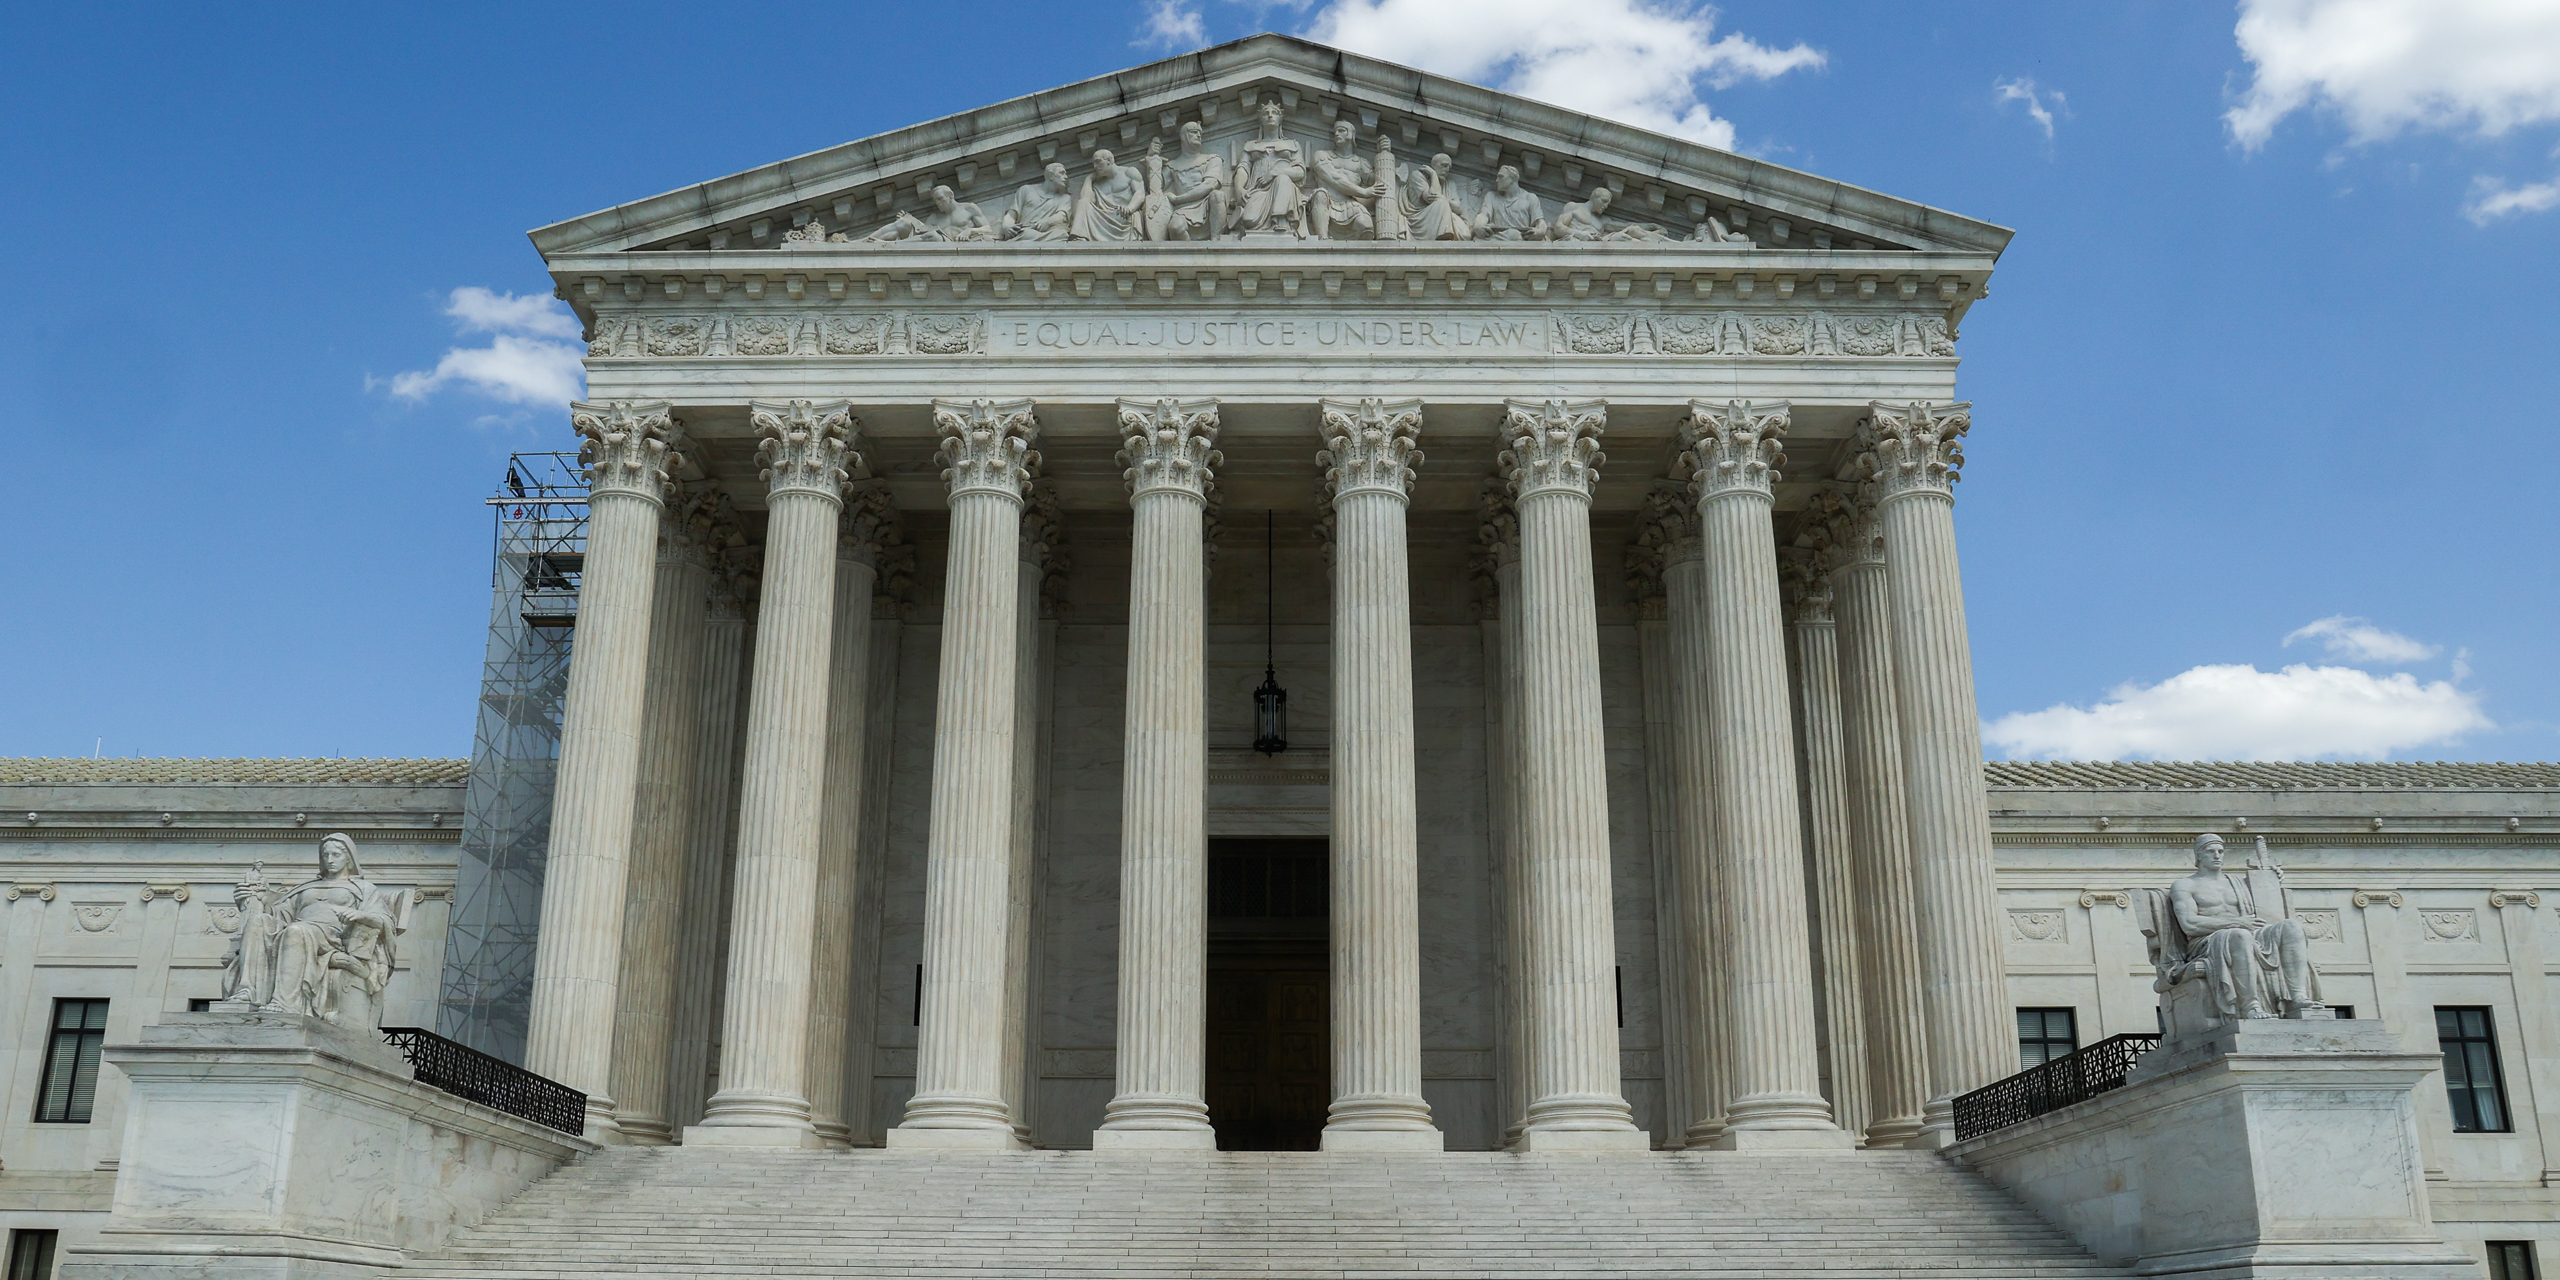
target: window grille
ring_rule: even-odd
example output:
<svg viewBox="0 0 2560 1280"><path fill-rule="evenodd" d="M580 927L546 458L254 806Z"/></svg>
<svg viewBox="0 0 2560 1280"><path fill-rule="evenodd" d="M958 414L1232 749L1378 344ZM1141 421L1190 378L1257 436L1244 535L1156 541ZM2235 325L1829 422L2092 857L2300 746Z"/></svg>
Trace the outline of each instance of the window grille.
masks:
<svg viewBox="0 0 2560 1280"><path fill-rule="evenodd" d="M2069 1055L2078 1047L2075 1010L2071 1008L2020 1008L2016 1010L2021 1068L2030 1069Z"/></svg>
<svg viewBox="0 0 2560 1280"><path fill-rule="evenodd" d="M2489 1280L2538 1280L2533 1243L2529 1241L2490 1241L2486 1243Z"/></svg>
<svg viewBox="0 0 2560 1280"><path fill-rule="evenodd" d="M21 1229L10 1232L7 1280L51 1280L59 1232L51 1229Z"/></svg>
<svg viewBox="0 0 2560 1280"><path fill-rule="evenodd" d="M2444 1073L2456 1133L2500 1133L2513 1131L2499 1063L2491 1008L2449 1005L2435 1010L2439 1043L2443 1053Z"/></svg>
<svg viewBox="0 0 2560 1280"><path fill-rule="evenodd" d="M87 1124L91 1119L109 1002L102 999L57 999L35 1118L38 1123Z"/></svg>

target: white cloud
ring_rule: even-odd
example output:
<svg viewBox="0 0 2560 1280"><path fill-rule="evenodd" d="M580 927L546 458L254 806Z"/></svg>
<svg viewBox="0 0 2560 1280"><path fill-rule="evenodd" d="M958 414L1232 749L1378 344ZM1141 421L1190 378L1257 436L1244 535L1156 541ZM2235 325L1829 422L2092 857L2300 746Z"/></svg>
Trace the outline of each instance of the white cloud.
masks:
<svg viewBox="0 0 2560 1280"><path fill-rule="evenodd" d="M2320 640L2328 657L2347 661L2398 665L2422 661L2438 655L2440 648L2375 626L2365 618L2336 615L2311 622L2284 637L2283 646L2290 647L2299 640Z"/></svg>
<svg viewBox="0 0 2560 1280"><path fill-rule="evenodd" d="M2042 711L2007 715L1984 727L1985 739L2011 758L2083 759L2377 759L2399 751L2496 727L2480 709L2478 696L2444 681L2422 684L2405 672L2379 677L2356 668L2291 665L2270 673L2248 665L2206 665L2190 669L2155 685L2127 684L2110 691L2107 699L2087 709L2061 704Z"/></svg>
<svg viewBox="0 0 2560 1280"><path fill-rule="evenodd" d="M391 395L416 402L449 386L460 385L506 403L564 405L584 394L582 350L575 342L579 334L578 319L556 300L536 295L503 294L473 285L452 290L446 310L460 332L492 334L489 346L449 348L433 370L401 372L387 381Z"/></svg>
<svg viewBox="0 0 2560 1280"><path fill-rule="evenodd" d="M1335 0L1317 13L1306 34L1311 38L1372 56L1482 83L1554 104L1730 150L1736 138L1733 124L1715 116L1701 97L1701 84L1716 89L1826 65L1826 55L1801 43L1785 48L1768 47L1738 33L1715 35L1716 10L1673 0Z"/></svg>
<svg viewBox="0 0 2560 1280"><path fill-rule="evenodd" d="M2040 89L2032 78L2022 77L2018 79L1994 82L1995 102L2023 101L2030 116L2042 129L2046 139L2052 139L2055 133L2056 113L2068 114L2065 96L2060 90ZM2045 105L2049 97L2051 106Z"/></svg>
<svg viewBox="0 0 2560 1280"><path fill-rule="evenodd" d="M2238 46L2254 68L2252 84L2225 118L2235 140L2253 151L2267 141L2280 121L2298 110L2325 107L2343 117L2357 143L2387 138L2409 128L2500 134L2518 126L2560 119L2560 4L2549 0L2239 0Z"/></svg>
<svg viewBox="0 0 2560 1280"><path fill-rule="evenodd" d="M2464 205L2463 214L2476 224L2484 226L2499 219L2515 215L2544 212L2560 205L2560 179L2510 188L2500 179L2481 176L2474 179L2471 199Z"/></svg>
<svg viewBox="0 0 2560 1280"><path fill-rule="evenodd" d="M1158 47L1170 50L1188 50L1200 48L1208 43L1203 16L1197 9L1188 7L1182 0L1154 0L1149 9L1141 38L1132 43L1142 47Z"/></svg>

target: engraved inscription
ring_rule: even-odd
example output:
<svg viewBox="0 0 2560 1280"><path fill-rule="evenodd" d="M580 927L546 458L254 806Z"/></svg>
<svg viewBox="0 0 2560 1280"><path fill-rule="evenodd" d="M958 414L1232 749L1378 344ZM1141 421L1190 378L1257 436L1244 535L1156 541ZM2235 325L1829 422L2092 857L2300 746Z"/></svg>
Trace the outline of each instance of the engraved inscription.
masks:
<svg viewBox="0 0 2560 1280"><path fill-rule="evenodd" d="M1248 318L1179 317L1100 319L999 318L995 323L994 347L1001 350L1077 353L1124 350L1254 352L1397 350L1462 353L1540 352L1550 350L1547 323L1540 317L1442 315L1391 319L1376 317Z"/></svg>

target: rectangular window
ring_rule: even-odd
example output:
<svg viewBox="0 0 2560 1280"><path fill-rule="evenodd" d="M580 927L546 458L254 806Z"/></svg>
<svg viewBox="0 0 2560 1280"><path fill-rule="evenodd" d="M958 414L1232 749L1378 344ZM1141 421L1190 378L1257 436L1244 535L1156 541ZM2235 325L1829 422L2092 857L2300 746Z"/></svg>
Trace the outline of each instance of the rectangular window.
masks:
<svg viewBox="0 0 2560 1280"><path fill-rule="evenodd" d="M51 1280L58 1233L50 1229L29 1229L11 1231L8 1265L8 1280ZM2497 1246L2492 1244L2493 1257Z"/></svg>
<svg viewBox="0 0 2560 1280"><path fill-rule="evenodd" d="M2016 1009L2021 1069L2028 1069L2067 1055L2077 1048L2075 1009L2067 1008L2022 1008Z"/></svg>
<svg viewBox="0 0 2560 1280"><path fill-rule="evenodd" d="M2330 1004L2329 1007L2335 1020L2353 1020L2356 1015L2354 1005Z"/></svg>
<svg viewBox="0 0 2560 1280"><path fill-rule="evenodd" d="M2491 1010L2486 1007L2436 1007L2435 1014L2455 1132L2462 1133L2510 1132L2512 1128L2504 1093Z"/></svg>
<svg viewBox="0 0 2560 1280"><path fill-rule="evenodd" d="M2488 1241L2486 1245L2488 1257L2488 1273L2490 1280L2537 1280L2533 1244L2527 1241Z"/></svg>
<svg viewBox="0 0 2560 1280"><path fill-rule="evenodd" d="M36 1122L82 1124L90 1122L109 1003L102 999L58 999L38 1099Z"/></svg>

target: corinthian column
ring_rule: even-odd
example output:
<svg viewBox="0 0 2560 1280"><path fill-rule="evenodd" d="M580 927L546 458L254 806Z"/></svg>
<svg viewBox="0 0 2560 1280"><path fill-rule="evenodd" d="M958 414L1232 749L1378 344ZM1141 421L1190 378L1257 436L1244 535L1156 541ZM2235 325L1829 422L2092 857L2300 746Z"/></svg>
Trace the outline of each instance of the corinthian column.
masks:
<svg viewBox="0 0 2560 1280"><path fill-rule="evenodd" d="M739 772L737 756L748 628L742 583L731 566L715 563L711 570L698 713L696 793L691 807L669 1075L671 1099L668 1121L678 1129L698 1123L709 1092L711 1048L718 1029L724 928L731 885L731 826ZM713 496L712 536L707 548L715 557L740 541L726 495Z"/></svg>
<svg viewBox="0 0 2560 1280"><path fill-rule="evenodd" d="M1833 592L1822 551L1812 548L1789 548L1781 552L1781 567L1795 644L1806 825L1805 831L1816 953L1820 959L1819 1010L1828 1051L1829 1093L1836 1125L1854 1135L1867 1128L1869 1111L1862 994L1855 929L1859 895L1849 843Z"/></svg>
<svg viewBox="0 0 2560 1280"><path fill-rule="evenodd" d="M882 527L895 518L886 491L875 486L862 489L839 520L833 583L833 625L828 664L824 767L812 937L810 997L804 1072L814 1132L829 1147L851 1146L846 1068L858 926L856 910L859 876L869 873L860 866L861 823L866 807L866 767L872 602Z"/></svg>
<svg viewBox="0 0 2560 1280"><path fill-rule="evenodd" d="M612 1083L617 1123L629 1141L659 1146L673 1140L668 1072L672 1050L677 961L691 815L697 784L709 563L702 541L710 522L703 495L697 494L661 509L637 805L625 908Z"/></svg>
<svg viewBox="0 0 2560 1280"><path fill-rule="evenodd" d="M835 553L846 478L862 464L852 448L855 426L846 402L750 402L769 513L748 718L718 1089L701 1124L685 1131L687 1144L818 1146L811 1121L806 1070L810 976L835 601Z"/></svg>
<svg viewBox="0 0 2560 1280"><path fill-rule="evenodd" d="M1120 400L1119 413L1133 514L1123 786L1117 1090L1093 1139L1094 1149L1215 1149L1203 1095L1205 1062L1205 773L1203 516L1212 467L1219 464L1216 401Z"/></svg>
<svg viewBox="0 0 2560 1280"><path fill-rule="evenodd" d="M571 424L583 440L580 457L591 487L577 636L566 695L525 1052L526 1069L587 1093L587 1130L604 1141L617 1138L609 1089L626 887L626 861L634 817L654 585L654 548L670 467L681 461L668 447L674 426L665 403L574 403Z"/></svg>
<svg viewBox="0 0 2560 1280"><path fill-rule="evenodd" d="M1321 400L1322 465L1334 515L1332 823L1332 1056L1334 1095L1320 1142L1324 1150L1439 1150L1443 1142L1421 1095L1417 845L1410 592L1407 570L1406 515L1421 416L1419 400Z"/></svg>
<svg viewBox="0 0 2560 1280"><path fill-rule="evenodd" d="M1037 427L1030 400L934 401L950 510L928 843L916 1086L902 1125L887 1134L890 1147L1021 1148L1003 1086L1005 980L1014 806L1020 518Z"/></svg>
<svg viewBox="0 0 2560 1280"><path fill-rule="evenodd" d="M1725 1059L1729 1041L1725 1019L1726 987L1715 911L1723 898L1715 841L1713 741L1711 730L1706 568L1693 504L1683 503L1678 536L1666 542L1663 576L1672 643L1672 796L1678 912L1683 925L1684 986L1690 997L1686 1065L1692 1114L1679 1140L1688 1147L1708 1147L1725 1132L1729 1092Z"/></svg>
<svg viewBox="0 0 2560 1280"><path fill-rule="evenodd" d="M1875 404L1861 436L1874 471L1892 602L1895 671L1911 836L1919 900L1930 1067L1925 1140L1937 1146L1952 1140L1951 1099L2016 1071L2018 1061L2001 944L1991 841L1983 787L1980 735L1952 517L1952 490L1964 461L1961 440L1969 426L1970 404Z"/></svg>
<svg viewBox="0 0 2560 1280"><path fill-rule="evenodd" d="M1527 904L1521 853L1523 801L1519 752L1521 708L1519 652L1521 621L1518 523L1503 478L1491 477L1480 500L1479 544L1492 569L1497 644L1486 674L1492 741L1487 762L1501 918L1501 1039L1497 1047L1504 1146L1515 1145L1526 1124L1530 1092L1530 1003L1527 990Z"/></svg>
<svg viewBox="0 0 2560 1280"><path fill-rule="evenodd" d="M1788 420L1787 405L1693 402L1683 438L1690 451L1705 563L1716 844L1724 867L1719 936L1727 984L1728 1129L1714 1144L1720 1149L1851 1146L1855 1138L1837 1129L1821 1093L1793 741L1773 527L1771 489Z"/></svg>
<svg viewBox="0 0 2560 1280"><path fill-rule="evenodd" d="M1048 680L1048 638L1055 627L1041 616L1044 584L1053 563L1063 565L1066 554L1054 484L1036 480L1030 487L1023 516L1016 593L1015 779L1009 847L1008 927L1006 947L1003 1056L1000 1077L1016 1136L1035 1146L1032 1118L1037 1082L1037 931L1044 778L1042 771Z"/></svg>
<svg viewBox="0 0 2560 1280"><path fill-rule="evenodd" d="M1895 704L1890 591L1870 483L1861 485L1855 503L1833 494L1817 495L1812 515L1827 543L1837 636L1844 773L1854 874L1860 886L1858 948L1866 1026L1870 1112L1868 1147L1906 1146L1921 1134L1927 1075L1927 1039L1898 715Z"/></svg>
<svg viewBox="0 0 2560 1280"><path fill-rule="evenodd" d="M1644 1151L1649 1146L1621 1093L1605 764L1589 509L1606 409L1600 401L1507 401L1501 462L1512 486L1521 543L1520 609L1522 842L1531 1036L1531 1100L1519 1150Z"/></svg>

